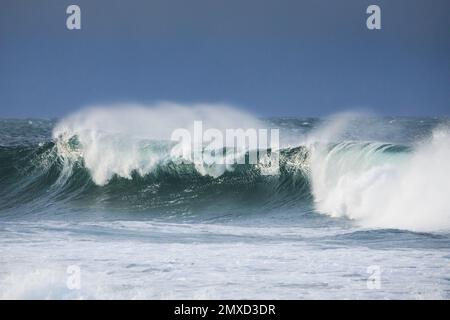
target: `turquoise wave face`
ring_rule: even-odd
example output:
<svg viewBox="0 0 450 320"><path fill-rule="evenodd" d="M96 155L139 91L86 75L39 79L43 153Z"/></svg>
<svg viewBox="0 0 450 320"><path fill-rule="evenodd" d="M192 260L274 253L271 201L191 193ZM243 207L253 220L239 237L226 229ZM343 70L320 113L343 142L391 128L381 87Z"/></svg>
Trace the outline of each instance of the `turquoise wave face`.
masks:
<svg viewBox="0 0 450 320"><path fill-rule="evenodd" d="M115 175L104 185L98 185L93 181L88 168L85 168L82 157L71 162L59 154L55 143L48 142L39 146L1 147L0 152L1 170L0 168L2 190L0 194L2 200L0 209L5 212L20 208L20 213L28 212L22 208L26 205L33 214L39 211L48 212L49 206L83 205L93 208L108 208L125 212L174 213L186 214L203 209L208 212L211 207L222 208L223 212L241 208L259 209L271 207L280 209L298 204L310 202L311 198L307 167L308 153L304 146L281 151L279 174L273 176L263 175L255 165L235 165L233 169L217 177L201 174L191 163L164 162L155 167L152 171L143 175L136 171L131 172L129 179Z"/></svg>
<svg viewBox="0 0 450 320"><path fill-rule="evenodd" d="M0 141L0 210L2 215L15 216L49 216L91 214L95 212L107 212L111 215L137 215L141 218L182 219L198 219L205 220L217 218L230 219L243 216L250 217L278 212L292 212L297 218L317 214L323 214L354 219L366 219L370 215L361 203L365 201L378 201L378 195L372 193L366 183L380 184L387 179L405 179L403 170L415 156L417 139L431 135L434 130L446 123L447 119L360 118L346 122L344 129L329 133L330 121L317 119L283 119L277 118L264 120L268 127L275 127L281 130L280 170L276 174L264 175L258 165L243 164L229 166L218 175L212 175L191 163L180 162L170 157L171 144L139 137L136 151L131 155L117 152L114 157L135 157L127 172L123 171L123 161L102 162L103 158L87 165L83 155L87 150L76 134L60 139L51 136L58 121L42 120L1 120ZM100 185L93 176L99 171L109 172L110 178ZM108 152L114 152L114 143L123 143L123 138L111 137L112 141L106 141ZM382 139L388 132L392 142ZM153 163L150 168L146 162L147 157Z"/></svg>

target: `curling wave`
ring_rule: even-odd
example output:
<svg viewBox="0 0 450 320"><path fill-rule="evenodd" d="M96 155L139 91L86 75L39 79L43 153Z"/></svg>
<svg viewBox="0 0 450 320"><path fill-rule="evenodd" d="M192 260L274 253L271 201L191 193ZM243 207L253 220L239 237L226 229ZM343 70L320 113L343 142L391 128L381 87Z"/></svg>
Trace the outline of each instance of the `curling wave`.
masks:
<svg viewBox="0 0 450 320"><path fill-rule="evenodd" d="M345 217L365 227L398 228L412 230L450 230L450 167L447 162L450 157L450 134L446 126L435 129L430 138L413 145L344 139L337 139L337 132L347 125L341 119L312 132L297 144L280 149L280 169L277 174L269 175L262 174L260 165L199 166L181 160L173 153L174 143L165 139L174 128L185 127L199 119L211 127L224 128L263 127L261 121L249 115L225 106L212 108L202 105L186 107L170 104L151 109L139 107L110 109L92 109L78 113L57 123L53 130L53 140L45 143L0 147L0 210L5 211L19 207L28 213L42 212L52 206L76 208L103 208L128 212L152 212L182 214L206 210L226 213L234 211L263 212L274 210L296 209L299 214L313 211L334 217Z"/></svg>
<svg viewBox="0 0 450 320"><path fill-rule="evenodd" d="M344 142L331 147L317 146L311 155L311 177L313 194L318 211L336 217L344 216L355 220L364 226L371 227L399 228L411 230L450 230L450 199L448 195L450 188L450 136L446 128L435 130L431 138L422 142L413 148L375 143L362 143Z"/></svg>

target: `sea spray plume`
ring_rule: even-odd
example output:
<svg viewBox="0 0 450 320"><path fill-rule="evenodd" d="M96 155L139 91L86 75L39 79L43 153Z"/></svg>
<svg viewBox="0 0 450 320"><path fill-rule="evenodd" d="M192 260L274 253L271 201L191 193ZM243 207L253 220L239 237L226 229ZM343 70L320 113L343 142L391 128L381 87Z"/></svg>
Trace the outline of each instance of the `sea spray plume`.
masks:
<svg viewBox="0 0 450 320"><path fill-rule="evenodd" d="M149 136L146 132L129 136L116 129L120 124L113 126L109 123L89 123L89 121L108 119L110 110L105 110L105 117L90 117L91 112L97 114L91 109L72 116L79 122L69 117L58 122L56 128L54 123L47 123L47 141L36 145L0 147L0 156L2 160L0 187L0 211L20 206L19 215L37 212L47 214L49 206L57 208L60 213L65 213L65 206L80 205L89 210L111 207L115 209L125 207L127 212L135 210L161 214L188 211L193 207L217 205L218 201L225 201L224 211L232 207L239 208L242 203L253 203L254 208L269 205L274 208L288 206L305 205L302 201L310 198L307 176L304 174L308 159L307 149L301 147L279 150L279 172L267 175L262 168L265 164L253 164L249 161L225 172L210 166L202 170L191 163L180 163L170 148L170 143L142 138ZM89 134L94 136L92 147L98 147L99 159L103 160L101 150L111 151L112 164L119 165L123 159L114 159L123 153L125 160L134 155L126 152L129 145L135 142L141 148L136 155L142 162L141 169L150 161L147 156L153 150L154 156L165 160L155 162L155 166L147 171L134 169L129 172L129 176L122 176L115 173L120 166L112 171L110 179L101 184L93 179L97 167L88 167L85 160L86 150L75 132L82 132L82 137L91 138ZM29 123L21 122L19 129L28 134ZM278 124L270 122L263 122L263 128L276 128ZM107 126L111 126L106 133L100 129ZM114 121L121 117L115 116ZM98 165L104 164L99 160ZM137 128L131 128L128 132Z"/></svg>
<svg viewBox="0 0 450 320"><path fill-rule="evenodd" d="M53 131L53 137L57 142L58 150L64 158L79 157L83 159L85 167L90 171L93 181L99 185L104 185L115 175L125 178L131 178L131 173L136 172L143 176L156 168L159 164L174 160L176 146L174 142L170 140L171 134L175 129L184 128L191 131L195 121L199 120L203 122L205 128L215 128L222 131L232 128L259 128L263 125L255 118L249 114L225 105L208 105L204 104L190 105L183 105L165 102L149 107L134 105L119 105L107 107L93 107L83 110L68 117L59 122ZM198 168L202 174L221 175L226 168Z"/></svg>
<svg viewBox="0 0 450 320"><path fill-rule="evenodd" d="M336 217L346 216L367 227L395 228L424 231L450 228L450 199L447 194L450 189L450 167L447 162L450 157L450 137L448 127L435 129L432 137L415 145L412 150L405 146L377 142L355 141L337 141L325 143L311 143L310 175L317 211ZM325 127L323 132L333 132L336 127L345 129L341 117L338 125L331 123L331 130Z"/></svg>
<svg viewBox="0 0 450 320"><path fill-rule="evenodd" d="M325 119L324 124L319 127L308 134L305 140L305 144L309 146L319 143L326 143L335 142L343 140L343 135L348 128L350 122L362 117L362 114L354 112L346 112L344 113L335 114Z"/></svg>

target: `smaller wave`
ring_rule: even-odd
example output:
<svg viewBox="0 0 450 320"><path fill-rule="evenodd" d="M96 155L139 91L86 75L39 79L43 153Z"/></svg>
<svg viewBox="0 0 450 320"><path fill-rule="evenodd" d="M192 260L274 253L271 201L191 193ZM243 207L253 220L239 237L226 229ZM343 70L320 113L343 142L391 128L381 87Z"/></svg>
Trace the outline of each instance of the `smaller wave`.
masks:
<svg viewBox="0 0 450 320"><path fill-rule="evenodd" d="M318 144L311 150L311 176L312 190L318 211L336 217L344 216L355 220L360 224L367 227L398 228L417 231L446 230L450 229L450 198L448 194L450 187L450 167L448 163L450 156L450 137L448 129L441 129L434 130L432 138L421 143L414 149L387 144L345 142L330 146Z"/></svg>

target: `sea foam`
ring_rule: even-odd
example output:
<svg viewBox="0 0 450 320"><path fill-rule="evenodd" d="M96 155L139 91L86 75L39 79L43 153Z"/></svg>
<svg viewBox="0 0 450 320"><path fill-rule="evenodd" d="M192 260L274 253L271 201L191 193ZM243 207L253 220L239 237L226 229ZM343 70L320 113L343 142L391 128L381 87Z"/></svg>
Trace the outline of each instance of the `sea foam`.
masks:
<svg viewBox="0 0 450 320"><path fill-rule="evenodd" d="M58 143L59 152L65 157L82 156L85 167L90 171L93 181L99 185L104 185L115 175L129 179L134 171L143 176L155 169L159 164L169 161L180 155L180 147L170 141L171 135L176 129L183 128L193 132L194 121L202 121L205 129L214 128L223 132L227 129L250 128L258 128L262 125L254 116L226 105L208 105L204 104L186 105L165 102L152 106L128 105L120 105L105 107L99 106L88 108L65 118L58 123L53 131L53 137ZM199 173L218 176L230 167L218 165L209 167L197 166ZM75 149L68 150L67 146L75 137L77 145Z"/></svg>
<svg viewBox="0 0 450 320"><path fill-rule="evenodd" d="M316 209L320 212L336 217L347 217L366 227L396 228L419 231L438 230L446 230L450 228L450 166L448 160L450 156L450 137L448 128L442 127L434 130L432 136L415 144L410 152L395 152L396 146L383 143L355 142L349 141L339 142L332 147L327 143L317 141L311 144L311 180ZM335 128L342 127L342 118L338 118L338 124L332 122L332 129L326 127L323 132L334 132ZM330 135L325 134L327 141Z"/></svg>

